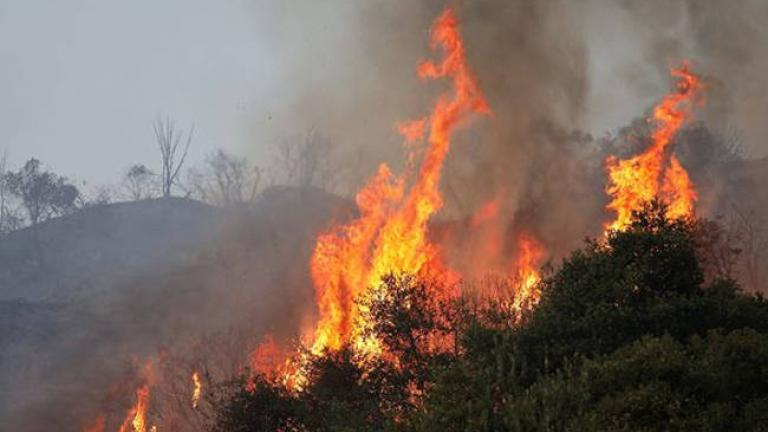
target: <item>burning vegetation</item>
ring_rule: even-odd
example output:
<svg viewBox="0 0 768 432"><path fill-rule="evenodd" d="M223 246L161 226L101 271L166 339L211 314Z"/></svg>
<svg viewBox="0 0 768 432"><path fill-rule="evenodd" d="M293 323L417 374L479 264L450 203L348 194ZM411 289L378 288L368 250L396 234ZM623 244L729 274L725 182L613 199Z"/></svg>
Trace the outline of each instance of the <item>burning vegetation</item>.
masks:
<svg viewBox="0 0 768 432"><path fill-rule="evenodd" d="M669 216L677 218L689 218L693 216L697 194L688 174L673 151L674 139L684 125L691 120L693 114L692 109L702 89L701 79L691 71L687 64L671 71L672 76L676 78L675 91L665 96L653 110L653 117L648 121L653 122L653 131L651 135L651 146L641 154L622 161L612 156L606 160L609 182L606 190L612 199L607 208L616 213L616 219L607 225L610 230L623 230L629 225L633 213L641 209L643 205L658 197L669 206Z"/></svg>
<svg viewBox="0 0 768 432"><path fill-rule="evenodd" d="M641 359L668 345L673 355L729 368L736 359L717 356L701 348L702 344L719 344L737 348L763 342L768 309L761 299L740 295L732 280L722 279L703 287L698 223L695 218L696 188L674 150L676 136L691 119L705 85L687 63L671 70L676 86L652 110L648 148L628 159L606 158L608 206L616 218L605 224L605 236L570 256L552 276L542 279L542 267L550 257L545 244L527 226L510 231L501 217L505 199L501 192L480 206L461 227L473 240L472 254L478 259L453 263L455 226L442 238L433 234L435 218L445 203L440 188L444 167L456 132L493 113L468 62L456 12L449 7L433 23L430 43L440 60L422 62L416 70L421 79L448 83L426 116L398 124L406 152L404 171L398 175L385 163L355 195L358 216L332 225L318 234L309 265L316 301L316 315L296 343L266 333L251 353L242 378L219 388L220 399L206 403L200 371L193 369L186 399L195 415L206 416L205 424L215 431L255 430L298 431L321 430L553 430L653 426L654 422L678 420L700 425L685 412L689 408L709 411L719 396L698 395L692 403L687 385L677 385L661 395L662 405L686 402L679 412L653 411L660 418L625 413L619 406L595 413L596 403L612 396L587 384L575 392L567 387L587 374L606 373L612 361L615 368L637 368L639 376L648 376L653 386L667 386L670 374L658 373ZM151 422L153 373L148 365L132 405L119 427L119 432L176 431L179 425ZM676 328L670 321L681 306L709 312L713 301L730 303L754 314L735 323L721 313L704 322L694 320ZM729 405L727 417L746 415L749 423L760 400L747 398L746 402ZM103 414L83 430L90 432L107 430ZM685 363L675 363L679 373L693 373ZM615 391L639 391L640 381ZM640 404L651 403L654 395L642 393ZM733 395L753 394L736 384ZM470 279L485 273L485 282L473 285ZM574 355L587 356L587 362L573 362ZM718 328L746 329L724 334Z"/></svg>
<svg viewBox="0 0 768 432"><path fill-rule="evenodd" d="M535 198L525 209L513 185L489 185L461 212L446 211L451 201L444 191L452 153L484 142L464 136L494 121L496 111L475 72L455 9L448 7L433 20L429 43L434 59L421 61L415 69L421 84L440 88L428 112L394 126L402 137L402 165L382 163L355 193L348 210L335 212L320 230L307 229L313 240L306 257L286 246L287 269L269 269L270 283L281 287L285 307L265 314L270 322L227 324L248 330L215 335L217 342L180 340L177 346L147 347L142 367L133 366L123 379L104 390L104 402L76 427L82 432L385 431L665 430L674 425L681 430L760 430L768 421L768 375L763 365L768 359L768 305L761 295L744 294L732 268L741 250L731 242L742 234L700 217L701 187L680 147L685 129L693 125L709 84L687 60L669 70L674 86L652 108L630 156L614 149L599 153L598 217L590 221L595 237L570 254L563 254L552 224L539 223ZM232 219L247 213L244 196L256 197L263 172L221 152L210 159L216 175L196 173L197 189L234 209ZM312 146L326 146L314 133L305 142L282 149L281 159L296 178L298 201L310 200L312 178L325 177L326 160L312 153ZM162 193L169 198L194 133L177 131L170 120L154 125L163 158ZM226 286L246 279L247 271L232 263L249 248L232 247L232 255L208 249L230 273L212 283ZM151 173L142 165L131 170L131 191L137 200L145 198L143 184ZM297 285L287 273L306 273L306 290L298 301L282 285ZM289 235L259 232L253 235L276 246ZM25 177L21 170L10 184L23 190ZM748 251L752 256L763 250L755 240ZM249 301L238 292L233 303ZM26 170L38 173L39 161ZM62 177L58 187L70 190Z"/></svg>

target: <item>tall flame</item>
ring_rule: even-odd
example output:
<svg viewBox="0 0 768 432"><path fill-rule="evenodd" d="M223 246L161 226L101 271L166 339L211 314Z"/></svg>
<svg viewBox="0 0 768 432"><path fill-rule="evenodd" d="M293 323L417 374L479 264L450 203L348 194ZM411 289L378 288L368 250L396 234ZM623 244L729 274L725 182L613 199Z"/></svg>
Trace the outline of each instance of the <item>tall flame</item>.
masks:
<svg viewBox="0 0 768 432"><path fill-rule="evenodd" d="M347 225L338 226L319 236L310 265L317 296L320 316L310 349L316 354L326 349L337 350L345 343L350 343L363 353L375 353L379 349L376 341L365 340L362 335L365 317L356 301L371 287L376 287L387 273L405 273L416 274L433 269L443 268L437 249L427 238L427 221L442 207L442 199L438 188L443 164L450 147L450 139L457 126L475 114L490 114L490 110L466 62L464 47L458 28L458 21L453 9L447 8L433 24L431 45L433 49L442 48L445 56L440 63L424 62L418 66L418 75L423 79L449 79L453 86L453 92L440 95L427 119L401 124L400 129L409 145L419 140L428 125L428 143L412 186L406 191L408 175L394 176L386 165L381 165L377 173L355 197L361 216ZM408 161L417 159L412 146Z"/></svg>
<svg viewBox="0 0 768 432"><path fill-rule="evenodd" d="M697 195L688 174L670 148L674 138L681 128L692 116L692 107L694 99L702 88L701 80L684 64L681 68L671 69L671 75L677 78L674 91L666 95L653 111L653 120L656 126L651 136L652 143L648 149L640 155L622 161L611 155L606 161L609 178L609 183L606 190L612 199L607 208L616 212L616 220L606 225L609 230L622 230L630 223L633 211L639 210L647 202L657 197L669 206L669 216L676 218L692 216Z"/></svg>

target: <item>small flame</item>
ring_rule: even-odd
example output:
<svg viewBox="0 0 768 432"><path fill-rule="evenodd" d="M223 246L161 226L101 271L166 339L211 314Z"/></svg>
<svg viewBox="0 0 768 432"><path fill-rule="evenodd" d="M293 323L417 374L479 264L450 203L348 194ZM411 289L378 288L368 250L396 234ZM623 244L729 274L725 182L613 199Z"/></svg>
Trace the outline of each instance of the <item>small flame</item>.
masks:
<svg viewBox="0 0 768 432"><path fill-rule="evenodd" d="M83 432L104 432L105 428L105 422L106 420L104 415L102 415L98 417L92 423L83 430Z"/></svg>
<svg viewBox="0 0 768 432"><path fill-rule="evenodd" d="M640 210L645 203L657 197L669 206L669 215L678 219L692 216L697 195L687 173L670 149L673 139L685 123L692 117L691 106L702 87L701 79L684 64L680 69L671 69L671 73L677 80L674 91L663 98L653 111L653 119L657 125L651 136L652 144L644 153L626 160L620 160L612 156L606 160L609 182L606 191L612 198L607 208L616 212L616 219L605 227L611 230L621 230L628 226L632 217L632 212Z"/></svg>
<svg viewBox="0 0 768 432"><path fill-rule="evenodd" d="M499 195L488 201L483 204L478 211L473 214L469 223L472 228L476 227L494 220L498 217L501 208L502 198L501 193Z"/></svg>
<svg viewBox="0 0 768 432"><path fill-rule="evenodd" d="M192 397L192 408L197 410L202 392L202 382L199 375L197 371L194 371L192 375L193 388Z"/></svg>
<svg viewBox="0 0 768 432"><path fill-rule="evenodd" d="M270 334L266 334L259 345L252 352L250 358L250 362L252 373L263 375L267 380L279 383L289 390L297 391L302 389L306 383L306 380L304 372L307 361L305 353L292 353L281 348L275 341L274 337ZM247 389L253 392L252 382Z"/></svg>
<svg viewBox="0 0 768 432"><path fill-rule="evenodd" d="M129 411L124 421L119 430L119 432L146 432L146 414L148 406L150 391L149 384L144 384L136 390L136 403Z"/></svg>
<svg viewBox="0 0 768 432"><path fill-rule="evenodd" d="M518 238L518 254L515 264L516 275L519 285L513 303L513 308L518 312L537 303L540 297L540 293L536 290L536 286L541 279L541 277L538 269L544 256L544 250L542 245L531 235L527 233L521 233Z"/></svg>

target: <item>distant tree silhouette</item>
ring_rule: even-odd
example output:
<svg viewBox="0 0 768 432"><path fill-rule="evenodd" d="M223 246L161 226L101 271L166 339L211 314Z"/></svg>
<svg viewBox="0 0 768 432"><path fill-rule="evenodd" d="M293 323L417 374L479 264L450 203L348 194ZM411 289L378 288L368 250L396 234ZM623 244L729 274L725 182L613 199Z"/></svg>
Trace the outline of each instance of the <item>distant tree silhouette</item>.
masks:
<svg viewBox="0 0 768 432"><path fill-rule="evenodd" d="M174 122L168 118L164 119L158 118L153 124L154 131L159 150L160 150L162 167L161 175L162 193L164 197L170 197L173 186L177 184L179 174L185 162L194 133L194 125L188 133L183 130L177 129Z"/></svg>
<svg viewBox="0 0 768 432"><path fill-rule="evenodd" d="M0 156L0 234L18 229L22 223L22 219L18 213L17 209L11 203L11 195L9 188L7 176L7 153L3 152Z"/></svg>
<svg viewBox="0 0 768 432"><path fill-rule="evenodd" d="M8 192L20 201L32 228L33 240L37 261L41 266L45 266L44 249L41 242L38 225L52 217L69 213L75 210L80 196L79 190L73 185L69 183L65 177L59 176L51 172L41 170L41 164L39 160L33 158L26 162L20 170L15 172L8 172L3 176Z"/></svg>
<svg viewBox="0 0 768 432"><path fill-rule="evenodd" d="M331 155L332 146L330 140L315 131L310 131L304 135L283 141L276 149L274 164L278 169L278 177L282 177L282 183L306 188L312 186L324 189L328 189L332 187L338 173L332 164Z"/></svg>
<svg viewBox="0 0 768 432"><path fill-rule="evenodd" d="M187 183L192 194L203 201L214 205L225 206L232 206L250 202L255 199L260 187L262 172L258 166L251 166L246 158L234 156L221 149L207 156L203 169L191 169L188 173Z"/></svg>
<svg viewBox="0 0 768 432"><path fill-rule="evenodd" d="M4 177L9 192L20 200L27 214L30 225L35 226L51 217L68 213L74 210L80 193L77 187L69 183L66 178L51 172L41 170L41 162L35 158L28 160L19 171L6 173Z"/></svg>
<svg viewBox="0 0 768 432"><path fill-rule="evenodd" d="M156 192L156 181L157 177L154 172L142 164L133 164L124 176L123 188L130 199L135 201L150 198L154 196Z"/></svg>

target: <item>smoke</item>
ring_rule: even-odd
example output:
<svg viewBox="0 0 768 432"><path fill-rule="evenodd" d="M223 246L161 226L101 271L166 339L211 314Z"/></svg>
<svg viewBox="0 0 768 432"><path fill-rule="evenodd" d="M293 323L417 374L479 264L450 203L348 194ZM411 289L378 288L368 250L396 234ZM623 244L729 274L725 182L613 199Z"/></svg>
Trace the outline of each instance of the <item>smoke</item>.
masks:
<svg viewBox="0 0 768 432"><path fill-rule="evenodd" d="M278 18L266 13L261 21L272 34L276 52L285 57L286 72L280 88L286 92L284 107L274 110L275 129L315 129L335 142L335 157L341 179L339 192L353 194L382 161L401 170L405 157L395 126L398 122L423 116L441 85L421 83L415 73L416 65L428 55L428 32L432 21L446 5L456 4L471 66L476 73L493 112L493 117L459 134L449 155L442 186L446 201L442 218L467 218L486 201L502 195L504 219L513 220L520 211L522 219L533 208L550 208L538 218L539 232L551 232L545 227L560 227L549 243L569 246L586 235L586 228L561 219L564 213L583 214L589 204L598 209L600 196L581 182L573 183L573 177L588 170L582 166L593 151L584 141L585 134L573 131L584 128L584 108L589 95L588 53L577 11L569 8L567 2L557 0L537 2L488 0L454 2L432 0L416 2L323 2L299 7L271 6ZM571 198L562 200L563 189Z"/></svg>
<svg viewBox="0 0 768 432"><path fill-rule="evenodd" d="M679 0L675 1L613 2L591 1L588 7L595 12L588 14L591 23L590 40L596 44L615 47L616 55L604 62L601 80L614 80L607 90L615 94L606 104L626 112L634 107L636 101L646 101L665 89L669 65L674 65L682 59L690 59L697 71L709 78L706 103L698 117L718 131L731 130L742 138L746 157L762 157L768 153L764 138L768 131L763 120L768 114L767 93L763 84L768 68L768 31L764 25L768 17L768 3L748 0L729 2ZM605 34L610 34L611 43L605 41ZM631 103L619 103L623 99Z"/></svg>
<svg viewBox="0 0 768 432"><path fill-rule="evenodd" d="M768 16L768 7L761 1L733 2L725 6L716 1L657 1L643 2L592 0L586 2L501 0L450 1L446 0L349 2L342 0L291 3L262 0L256 3L254 20L281 64L273 96L265 99L279 102L267 107L269 121L255 120L252 133L260 141L252 147L259 152L288 135L310 130L328 138L333 144L335 191L351 197L383 161L400 170L406 158L395 125L400 121L423 116L441 84L425 84L416 77L415 66L429 54L427 45L430 22L448 4L456 7L467 46L467 55L495 115L458 134L446 164L441 186L446 202L439 218L452 220L468 218L489 200L501 200L501 231L509 242L524 228L539 237L556 258L578 245L585 236L597 235L606 216L603 160L610 152L625 151L633 144L618 138L647 114L649 108L670 88L669 68L686 59L708 80L705 102L696 115L720 141L740 140L745 157L759 157L768 151L760 137L765 136L766 92L761 84L768 67L764 53L768 32L760 25ZM703 191L706 212L714 212L723 186L709 177L725 175L718 168L695 161L688 166L695 178L707 180L712 187Z"/></svg>
<svg viewBox="0 0 768 432"><path fill-rule="evenodd" d="M599 234L602 221L606 221L603 160L610 152L625 151L633 144L618 138L670 88L669 68L687 59L708 82L704 104L696 114L723 146L739 140L745 157L761 157L768 152L763 140L768 106L763 81L768 71L768 32L762 24L768 19L768 5L759 1L722 2L677 0L643 2L592 0L586 2L495 0L455 1L433 0L398 2L381 0L365 2L332 1L297 4L267 2L259 20L284 60L285 72L278 87L286 103L275 109L273 130L316 130L333 140L339 192L351 196L382 161L401 169L405 154L394 126L399 121L420 117L439 88L418 81L414 66L427 55L428 30L432 20L446 4L457 7L470 63L495 115L458 135L448 159L442 184L446 204L440 216L444 219L468 218L486 202L499 198L506 237L511 240L522 228L533 231L556 257L568 252L586 236ZM710 161L704 167L700 160L691 162L692 175L711 184L703 192L707 214L714 213L723 186L710 178L726 175Z"/></svg>
<svg viewBox="0 0 768 432"><path fill-rule="evenodd" d="M532 233L556 259L574 248L586 236L597 235L606 219L603 160L607 154L630 150L633 143L623 139L624 131L643 129L646 111L669 87L668 67L688 58L708 80L706 103L697 116L707 126L690 129L678 147L712 213L728 189L719 178L726 178L734 152L722 152L730 136L740 137L746 157L764 156L768 151L763 139L768 133L765 79L768 74L768 4L761 1L648 1L486 0L358 1L336 0L295 2L260 0L253 2L253 24L274 55L275 81L270 91L244 104L252 115L253 159L264 160L281 139L311 131L331 140L336 191L349 197L384 162L402 170L405 157L395 126L399 121L422 117L442 85L419 81L414 68L427 55L430 23L448 3L456 5L469 60L494 115L458 133L448 158L441 187L446 202L440 220L460 227L490 200L500 202L500 218L491 232L502 235L506 254L514 253L510 246L522 231ZM283 340L301 331L313 296L307 270L314 235L332 220L344 219L332 210L350 204L327 195L293 195L287 204L272 196L271 207L251 219L234 222L232 232L224 232L206 249L190 251L195 266L143 274L114 286L119 295L105 293L108 303L95 319L107 323L98 336L58 349L72 355L48 360L60 370L71 370L77 364L111 363L104 375L115 374L126 354L149 355L183 339L184 351L195 351L182 333L194 340L198 333L225 332L230 328L246 329L245 335L219 337L232 343L232 357L247 355L248 338L267 329ZM35 379L68 383L55 395L56 413L65 413L74 403L61 402L74 392L90 397L114 383L105 378L85 379L87 391L71 383L70 377L42 376ZM471 266L478 262L471 233L465 231L450 239L459 253L451 264ZM30 419L26 430L44 430L56 419L35 420L31 412L51 409L50 395L33 395L42 401L22 413ZM109 343L122 344L91 356L87 346ZM99 404L91 400L69 416L80 418ZM207 345L194 360L207 351L220 355L230 351ZM758 183L740 192L749 199L749 191L761 187ZM766 197L757 206L765 214Z"/></svg>

